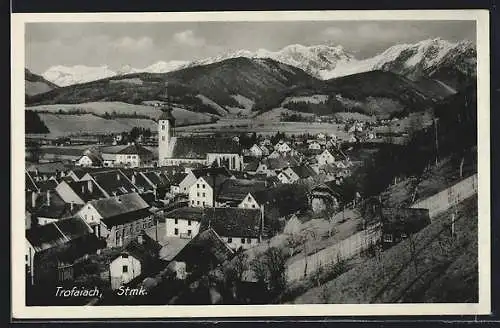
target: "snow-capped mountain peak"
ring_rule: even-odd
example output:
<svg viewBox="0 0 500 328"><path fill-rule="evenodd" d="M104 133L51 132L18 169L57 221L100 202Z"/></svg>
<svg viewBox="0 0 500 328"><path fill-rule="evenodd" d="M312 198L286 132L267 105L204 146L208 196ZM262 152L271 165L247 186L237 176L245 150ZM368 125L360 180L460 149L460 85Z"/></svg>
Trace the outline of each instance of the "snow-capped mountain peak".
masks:
<svg viewBox="0 0 500 328"><path fill-rule="evenodd" d="M297 67L320 79L328 79L363 72L375 70L389 70L406 76L410 78L418 78L426 72L431 72L443 66L457 66L457 69L466 74L475 74L476 57L475 46L471 41L465 40L457 42L452 42L439 38L433 38L420 41L413 44L396 44L377 55L370 58L359 60L341 45L336 45L331 42L324 44L309 46L298 44L288 45L277 51L272 51L265 49L259 49L255 51L239 50L222 53L213 57L191 61L174 60L170 61L159 61L144 68L134 68L126 64L115 72L105 65L94 67L79 65L69 67L57 65L50 68L41 75L49 81L61 86L87 82L113 76L140 72L163 73L190 67L210 64L237 57L256 58L269 58L285 64Z"/></svg>

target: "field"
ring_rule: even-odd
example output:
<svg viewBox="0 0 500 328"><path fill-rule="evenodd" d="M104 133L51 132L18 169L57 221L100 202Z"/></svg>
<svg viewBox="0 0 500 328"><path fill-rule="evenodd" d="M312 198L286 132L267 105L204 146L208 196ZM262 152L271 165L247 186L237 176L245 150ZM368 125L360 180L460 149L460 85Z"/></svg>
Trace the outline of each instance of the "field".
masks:
<svg viewBox="0 0 500 328"><path fill-rule="evenodd" d="M134 126L151 129L152 131L156 131L157 127L155 122L161 114L160 109L151 106L143 105L136 105L119 102L91 102L93 103L73 104L43 105L30 107L25 108L39 113L40 118L48 128L50 132L49 136L65 136L73 134L86 133L97 134L118 133L130 130ZM182 108L174 108L172 113L176 120L176 124L180 126L184 125L205 123L214 121L214 115L192 112ZM137 115L140 117L120 117L130 115L131 116Z"/></svg>
<svg viewBox="0 0 500 328"><path fill-rule="evenodd" d="M275 121L258 119L249 119L222 119L215 123L196 126L188 126L176 128L176 133L185 135L192 134L212 134L216 132L234 134L255 132L264 135L272 135L279 131L289 135L294 134L296 135L306 133L314 134L323 133L334 134L340 138L348 138L348 134L343 131L344 126L340 124L326 123L290 122L279 122Z"/></svg>

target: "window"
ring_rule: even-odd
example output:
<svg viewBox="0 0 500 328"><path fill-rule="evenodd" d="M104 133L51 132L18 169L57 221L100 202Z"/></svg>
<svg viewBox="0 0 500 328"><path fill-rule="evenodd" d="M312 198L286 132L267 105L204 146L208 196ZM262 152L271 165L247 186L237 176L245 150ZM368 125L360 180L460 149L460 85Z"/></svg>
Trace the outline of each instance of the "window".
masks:
<svg viewBox="0 0 500 328"><path fill-rule="evenodd" d="M206 203L205 202L204 200L202 204L204 207Z"/></svg>
<svg viewBox="0 0 500 328"><path fill-rule="evenodd" d="M192 230L187 230L188 236L191 236L192 232Z"/></svg>
<svg viewBox="0 0 500 328"><path fill-rule="evenodd" d="M178 224L178 220L177 217L174 221L175 224Z"/></svg>
<svg viewBox="0 0 500 328"><path fill-rule="evenodd" d="M28 255L25 255L25 260L27 263L28 259Z"/></svg>
<svg viewBox="0 0 500 328"><path fill-rule="evenodd" d="M197 196L198 197L200 197L200 193L198 191Z"/></svg>
<svg viewBox="0 0 500 328"><path fill-rule="evenodd" d="M188 225L191 226L191 220L188 220Z"/></svg>
<svg viewBox="0 0 500 328"><path fill-rule="evenodd" d="M205 197L205 193L202 193L202 196Z"/></svg>
<svg viewBox="0 0 500 328"><path fill-rule="evenodd" d="M176 227L174 230L174 234L177 235L179 234L179 231Z"/></svg>
<svg viewBox="0 0 500 328"><path fill-rule="evenodd" d="M165 125L163 125L161 126L162 130L165 130Z"/></svg>
<svg viewBox="0 0 500 328"><path fill-rule="evenodd" d="M252 204L252 208L255 208L255 204Z"/></svg>
<svg viewBox="0 0 500 328"><path fill-rule="evenodd" d="M200 203L200 201L197 201L197 205L201 204Z"/></svg>
<svg viewBox="0 0 500 328"><path fill-rule="evenodd" d="M195 205L194 204L194 200L191 200L191 204Z"/></svg>
<svg viewBox="0 0 500 328"><path fill-rule="evenodd" d="M202 188L205 189L205 184L202 184Z"/></svg>
<svg viewBox="0 0 500 328"><path fill-rule="evenodd" d="M245 238L241 238L241 243L244 244L245 242Z"/></svg>
<svg viewBox="0 0 500 328"><path fill-rule="evenodd" d="M384 237L384 242L391 242L393 241L392 234L385 234Z"/></svg>
<svg viewBox="0 0 500 328"><path fill-rule="evenodd" d="M251 244L251 238L247 238L247 243L250 244Z"/></svg>
<svg viewBox="0 0 500 328"><path fill-rule="evenodd" d="M122 254L122 258L128 258L128 254L124 253Z"/></svg>
<svg viewBox="0 0 500 328"><path fill-rule="evenodd" d="M201 185L197 184L197 188L200 188L200 186Z"/></svg>
<svg viewBox="0 0 500 328"><path fill-rule="evenodd" d="M232 243L232 238L230 237L228 237L227 240L228 243Z"/></svg>
<svg viewBox="0 0 500 328"><path fill-rule="evenodd" d="M127 273L128 271L128 266L127 265L123 265L122 269L123 273Z"/></svg>

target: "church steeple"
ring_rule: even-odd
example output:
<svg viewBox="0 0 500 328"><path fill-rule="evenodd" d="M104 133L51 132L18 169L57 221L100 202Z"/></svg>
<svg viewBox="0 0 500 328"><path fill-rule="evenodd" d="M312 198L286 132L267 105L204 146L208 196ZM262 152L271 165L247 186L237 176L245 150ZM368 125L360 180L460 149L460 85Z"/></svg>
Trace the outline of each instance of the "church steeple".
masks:
<svg viewBox="0 0 500 328"><path fill-rule="evenodd" d="M169 147L174 130L175 124L175 119L172 113L172 109L170 105L168 94L168 87L166 93L167 95L165 104L161 107L162 112L158 120L158 141L159 165L165 165L165 159L170 157L169 154Z"/></svg>

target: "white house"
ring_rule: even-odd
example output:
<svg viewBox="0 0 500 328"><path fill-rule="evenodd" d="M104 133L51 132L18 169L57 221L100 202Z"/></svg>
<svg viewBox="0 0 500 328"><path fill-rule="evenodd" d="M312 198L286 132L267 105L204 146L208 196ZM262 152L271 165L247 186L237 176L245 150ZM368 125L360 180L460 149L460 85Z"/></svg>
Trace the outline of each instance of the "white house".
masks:
<svg viewBox="0 0 500 328"><path fill-rule="evenodd" d="M334 157L329 150L325 149L322 153L316 156L317 161L319 166L325 165L327 164L331 164L335 162L335 158Z"/></svg>
<svg viewBox="0 0 500 328"><path fill-rule="evenodd" d="M111 284L111 288L114 290L130 282L136 278L151 272L158 262L158 257L161 246L158 242L149 237L145 232L141 232L124 247L124 251L110 263L109 268Z"/></svg>
<svg viewBox="0 0 500 328"><path fill-rule="evenodd" d="M98 156L94 154L88 153L83 155L77 160L75 164L76 166L87 167L97 167L102 165L103 163L102 159Z"/></svg>
<svg viewBox="0 0 500 328"><path fill-rule="evenodd" d="M285 171L281 171L277 176L281 183L287 184L289 183L293 183L294 180L289 176L288 175Z"/></svg>
<svg viewBox="0 0 500 328"><path fill-rule="evenodd" d="M127 167L136 167L147 166L152 165L153 161L153 153L149 150L144 147L137 144L132 144L121 150L116 153L116 158L114 164L117 165L123 165Z"/></svg>
<svg viewBox="0 0 500 328"><path fill-rule="evenodd" d="M238 206L240 208L247 208L258 209L261 207L255 198L255 196L251 194L253 193L248 193Z"/></svg>
<svg viewBox="0 0 500 328"><path fill-rule="evenodd" d="M135 278L141 275L141 264L138 258L135 257L127 252L124 252L110 263L110 271L111 287L113 290L117 289L121 286L129 282Z"/></svg>
<svg viewBox="0 0 500 328"><path fill-rule="evenodd" d="M256 157L261 157L263 156L263 152L261 148L256 144L255 144L249 149L251 156Z"/></svg>
<svg viewBox="0 0 500 328"><path fill-rule="evenodd" d="M308 148L311 150L320 150L321 148L321 146L319 142L315 141L314 141L310 143L309 144Z"/></svg>
<svg viewBox="0 0 500 328"><path fill-rule="evenodd" d="M277 144L275 148L276 150L277 151L282 154L286 154L292 151L292 148L285 142L284 142L280 144Z"/></svg>
<svg viewBox="0 0 500 328"><path fill-rule="evenodd" d="M199 177L193 185L189 189L188 198L189 206L194 207L211 207L215 206L215 199L214 190L218 190L218 188L228 177L223 176L219 175L203 176Z"/></svg>

